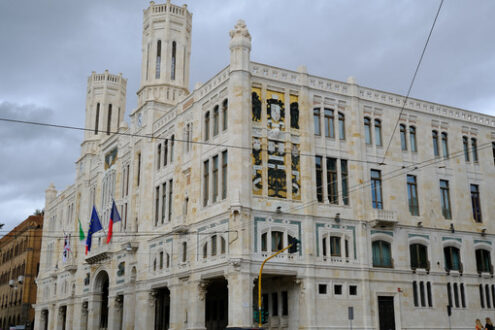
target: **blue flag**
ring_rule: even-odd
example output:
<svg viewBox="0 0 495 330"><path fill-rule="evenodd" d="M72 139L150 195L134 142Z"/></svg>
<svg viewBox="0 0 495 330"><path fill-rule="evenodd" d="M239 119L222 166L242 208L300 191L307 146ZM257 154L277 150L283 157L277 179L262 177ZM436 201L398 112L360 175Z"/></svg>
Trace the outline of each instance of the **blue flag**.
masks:
<svg viewBox="0 0 495 330"><path fill-rule="evenodd" d="M91 248L92 240L92 234L102 229L102 225L101 224L96 210L94 206L93 207L92 214L91 216L89 228L87 237L86 242L86 249L85 254L87 255Z"/></svg>

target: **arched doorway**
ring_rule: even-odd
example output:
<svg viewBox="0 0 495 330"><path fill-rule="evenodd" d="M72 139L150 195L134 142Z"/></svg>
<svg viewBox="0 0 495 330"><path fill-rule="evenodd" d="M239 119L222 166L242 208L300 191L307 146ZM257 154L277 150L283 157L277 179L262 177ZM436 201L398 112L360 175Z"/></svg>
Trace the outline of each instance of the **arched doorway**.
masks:
<svg viewBox="0 0 495 330"><path fill-rule="evenodd" d="M211 280L207 287L207 290L205 302L205 325L208 330L222 330L226 328L228 324L228 292L227 281L223 278Z"/></svg>
<svg viewBox="0 0 495 330"><path fill-rule="evenodd" d="M108 325L108 305L109 283L109 279L108 275L106 271L102 271L96 276L95 287L95 292L99 297L100 304L99 309L99 318L98 323L100 329L107 329Z"/></svg>

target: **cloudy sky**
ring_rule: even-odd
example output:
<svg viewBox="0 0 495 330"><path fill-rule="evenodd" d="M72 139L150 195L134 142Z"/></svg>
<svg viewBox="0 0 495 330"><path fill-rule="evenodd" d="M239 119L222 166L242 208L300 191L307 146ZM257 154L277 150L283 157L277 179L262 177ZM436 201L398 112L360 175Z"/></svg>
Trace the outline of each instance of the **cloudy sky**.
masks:
<svg viewBox="0 0 495 330"><path fill-rule="evenodd" d="M193 14L193 31L191 63L191 85L206 81L229 63L228 34L239 18L245 19L253 39L251 60L294 70L301 64L307 65L309 73L338 80L344 80L353 75L361 85L402 94L406 93L439 4L439 0L422 1L286 0L188 0L188 8ZM77 126L84 126L85 92L87 78L91 71L121 73L128 79L127 114L135 107L140 71L142 10L148 6L148 2L139 0L95 0L73 1L45 0L0 1L0 117ZM491 18L495 12L495 2L491 0L446 0L442 9L411 95L418 98L489 114L495 115L495 21ZM0 223L6 223L4 230L9 230L44 205L44 190L52 181L60 191L72 183L75 176L74 161L78 158L82 132L0 122Z"/></svg>

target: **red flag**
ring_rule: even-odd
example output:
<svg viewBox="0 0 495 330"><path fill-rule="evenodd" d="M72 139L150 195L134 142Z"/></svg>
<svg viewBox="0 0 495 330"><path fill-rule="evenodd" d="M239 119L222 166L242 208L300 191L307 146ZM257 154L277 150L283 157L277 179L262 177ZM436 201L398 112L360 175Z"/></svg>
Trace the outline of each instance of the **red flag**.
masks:
<svg viewBox="0 0 495 330"><path fill-rule="evenodd" d="M113 201L112 208L110 215L109 225L107 237L107 243L108 245L112 237L113 229L113 223L116 222L121 221L121 219L116 206L115 201Z"/></svg>

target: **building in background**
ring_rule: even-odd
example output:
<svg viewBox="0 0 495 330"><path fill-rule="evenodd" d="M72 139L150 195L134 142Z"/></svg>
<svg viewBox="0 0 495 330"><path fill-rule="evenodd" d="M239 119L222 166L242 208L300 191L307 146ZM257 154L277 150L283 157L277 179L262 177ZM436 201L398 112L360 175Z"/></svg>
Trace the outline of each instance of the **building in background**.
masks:
<svg viewBox="0 0 495 330"><path fill-rule="evenodd" d="M35 281L39 270L40 260L41 241L43 230L43 215L31 215L11 231L0 239L0 329L9 329L9 326L25 326L26 329L32 329L34 318L34 308L31 306L36 303L37 287Z"/></svg>
<svg viewBox="0 0 495 330"><path fill-rule="evenodd" d="M230 33L230 64L206 82L188 91L192 16L186 7L170 4L151 4L144 12L141 73L137 107L131 112L129 125L124 119L126 79L108 72L91 74L86 92L86 128L74 184L58 193L52 185L46 191L46 210L36 316L37 329L169 329L217 329L252 326L257 302L257 278L262 261L296 237L302 244L298 253L283 253L266 263L262 288L263 309L268 313L266 329L341 329L349 327L349 309L353 311L353 327L361 329L441 329L450 323L446 305L451 306L450 322L458 329L471 329L474 319L484 317L495 311L495 284L493 280L494 223L489 219L495 214L494 193L489 187L495 183L495 118L489 116L360 86L353 78L341 82L309 74L303 65L296 72L250 61L251 37L243 20L238 22ZM92 248L86 256L84 241L78 240L79 220L86 234L93 206L98 210L103 228L92 236ZM123 220L113 225L114 234L108 245L105 240L114 199ZM68 244L71 252L63 256Z"/></svg>

